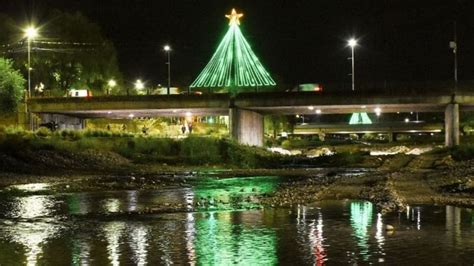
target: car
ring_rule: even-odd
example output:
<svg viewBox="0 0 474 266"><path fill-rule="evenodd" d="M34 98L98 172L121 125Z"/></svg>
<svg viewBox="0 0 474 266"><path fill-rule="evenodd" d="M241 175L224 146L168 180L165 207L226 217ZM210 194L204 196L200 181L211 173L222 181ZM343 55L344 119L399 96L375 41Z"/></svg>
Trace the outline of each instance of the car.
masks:
<svg viewBox="0 0 474 266"><path fill-rule="evenodd" d="M92 96L92 92L90 90L86 89L72 89L68 92L68 96L71 97L90 97Z"/></svg>

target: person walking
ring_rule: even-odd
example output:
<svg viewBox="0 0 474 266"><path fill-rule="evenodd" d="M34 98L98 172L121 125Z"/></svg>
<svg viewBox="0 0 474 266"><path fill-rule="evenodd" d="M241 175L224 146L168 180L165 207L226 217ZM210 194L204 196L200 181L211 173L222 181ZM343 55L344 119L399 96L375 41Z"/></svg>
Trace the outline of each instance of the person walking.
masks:
<svg viewBox="0 0 474 266"><path fill-rule="evenodd" d="M193 129L193 126L191 122L188 126L188 130L189 134L191 134Z"/></svg>

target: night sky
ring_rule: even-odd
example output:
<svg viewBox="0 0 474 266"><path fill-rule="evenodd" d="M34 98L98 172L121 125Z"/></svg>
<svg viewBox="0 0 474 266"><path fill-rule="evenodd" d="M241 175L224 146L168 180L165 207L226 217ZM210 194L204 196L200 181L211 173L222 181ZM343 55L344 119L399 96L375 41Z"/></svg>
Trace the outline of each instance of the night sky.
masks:
<svg viewBox="0 0 474 266"><path fill-rule="evenodd" d="M241 22L242 30L254 51L274 78L282 84L290 85L309 82L330 83L350 82L350 49L346 45L347 39L355 35L360 44L356 49L356 67L358 83L377 82L442 80L452 79L453 55L448 42L453 39L453 21L457 20L458 30L459 64L459 76L461 80L474 79L474 0L429 1L419 0L348 0L266 1L260 0L236 1L168 0L1 0L0 12L9 14L23 25L31 15L41 24L47 22L47 13L55 8L65 11L79 11L101 27L105 36L115 43L121 70L126 79L132 80L139 77L152 83L166 84L166 57L161 47L168 42L172 47L172 84L189 85L209 60L228 27L228 21L225 17L233 7L245 14Z"/></svg>

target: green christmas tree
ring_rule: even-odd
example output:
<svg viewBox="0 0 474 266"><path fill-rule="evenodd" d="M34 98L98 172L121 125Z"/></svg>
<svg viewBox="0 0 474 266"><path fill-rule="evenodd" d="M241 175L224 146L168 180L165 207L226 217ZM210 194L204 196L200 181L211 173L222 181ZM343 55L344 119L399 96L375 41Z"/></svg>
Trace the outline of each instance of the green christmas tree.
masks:
<svg viewBox="0 0 474 266"><path fill-rule="evenodd" d="M240 30L240 19L244 14L238 14L234 8L230 15L225 16L230 19L229 29L209 62L193 83L189 86L192 88L203 88L226 89L233 94L246 88L271 86L275 86L276 84L254 53Z"/></svg>
<svg viewBox="0 0 474 266"><path fill-rule="evenodd" d="M353 113L350 119L349 123L350 125L359 124L372 124L372 122L367 113L365 112L361 113Z"/></svg>

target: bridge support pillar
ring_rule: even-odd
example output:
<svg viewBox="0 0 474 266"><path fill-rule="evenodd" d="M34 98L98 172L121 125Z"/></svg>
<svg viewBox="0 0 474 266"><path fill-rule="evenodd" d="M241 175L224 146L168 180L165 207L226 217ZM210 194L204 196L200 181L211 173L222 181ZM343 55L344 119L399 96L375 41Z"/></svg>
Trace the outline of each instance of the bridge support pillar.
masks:
<svg viewBox="0 0 474 266"><path fill-rule="evenodd" d="M459 104L453 103L454 104L450 104L446 107L445 114L445 145L448 147L459 145L460 141L459 142L460 137L459 130Z"/></svg>
<svg viewBox="0 0 474 266"><path fill-rule="evenodd" d="M389 143L396 142L397 140L397 133L391 132L389 132L388 135L388 139Z"/></svg>
<svg viewBox="0 0 474 266"><path fill-rule="evenodd" d="M238 141L238 143L251 146L263 146L264 126L263 117L264 116L256 112L234 108L230 108L229 112L230 134L232 138Z"/></svg>

